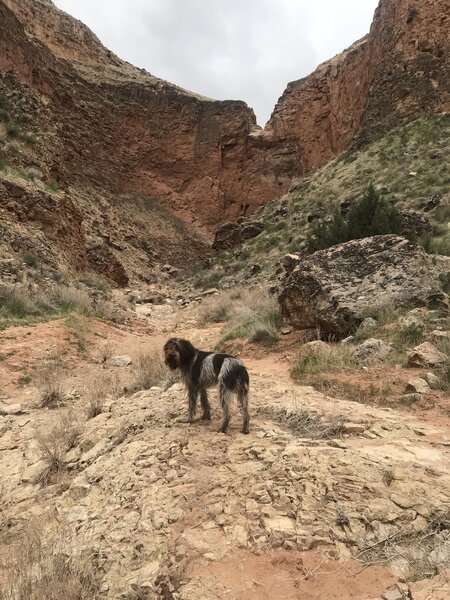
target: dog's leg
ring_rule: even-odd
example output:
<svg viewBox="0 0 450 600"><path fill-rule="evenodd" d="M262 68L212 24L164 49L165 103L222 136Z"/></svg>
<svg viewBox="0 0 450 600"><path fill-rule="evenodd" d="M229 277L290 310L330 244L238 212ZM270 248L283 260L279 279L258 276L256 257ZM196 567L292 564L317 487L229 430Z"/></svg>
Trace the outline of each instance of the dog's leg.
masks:
<svg viewBox="0 0 450 600"><path fill-rule="evenodd" d="M242 433L247 434L249 433L249 421L250 419L248 407L248 393L246 389L243 389L238 392L238 399L243 415L243 422Z"/></svg>
<svg viewBox="0 0 450 600"><path fill-rule="evenodd" d="M226 433L229 423L230 419L229 404L229 395L228 391L222 382L219 386L219 395L220 403L222 408L223 416L223 421L221 426L218 431L221 433Z"/></svg>
<svg viewBox="0 0 450 600"><path fill-rule="evenodd" d="M204 420L210 420L211 418L211 412L206 389L202 388L200 392L200 400L203 411L203 413L201 419Z"/></svg>
<svg viewBox="0 0 450 600"><path fill-rule="evenodd" d="M196 408L197 398L198 392L196 388L192 386L190 386L188 392L189 399L188 420L189 423L193 423L195 414L196 414Z"/></svg>

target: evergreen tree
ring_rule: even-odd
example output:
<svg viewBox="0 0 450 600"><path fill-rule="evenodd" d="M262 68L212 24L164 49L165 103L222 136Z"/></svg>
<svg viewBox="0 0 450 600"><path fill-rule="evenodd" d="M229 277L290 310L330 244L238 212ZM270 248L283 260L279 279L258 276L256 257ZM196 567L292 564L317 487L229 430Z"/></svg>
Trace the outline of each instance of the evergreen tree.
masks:
<svg viewBox="0 0 450 600"><path fill-rule="evenodd" d="M307 247L312 252L354 239L358 239L375 235L398 233L400 229L400 220L398 210L384 199L380 197L371 183L362 199L351 207L346 220L342 216L339 210L336 208L330 221L322 221L314 224L311 229Z"/></svg>

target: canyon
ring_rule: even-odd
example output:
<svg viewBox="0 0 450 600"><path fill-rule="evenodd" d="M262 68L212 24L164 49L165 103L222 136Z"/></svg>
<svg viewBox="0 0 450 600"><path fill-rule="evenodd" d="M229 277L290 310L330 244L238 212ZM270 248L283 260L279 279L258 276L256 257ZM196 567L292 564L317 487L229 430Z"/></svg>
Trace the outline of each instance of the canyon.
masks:
<svg viewBox="0 0 450 600"><path fill-rule="evenodd" d="M215 101L174 86L128 64L107 50L87 27L56 8L50 0L0 0L0 68L4 73L1 87L13 93L15 110L27 114L32 131L38 135L39 166L45 177L57 180L61 187L92 187L113 193L150 197L192 225L208 239L219 225L251 213L286 192L292 183L355 144L364 144L403 121L425 114L447 112L450 105L449 84L449 17L446 0L381 0L368 35L303 79L288 84L264 130L257 126L254 111L241 101Z"/></svg>

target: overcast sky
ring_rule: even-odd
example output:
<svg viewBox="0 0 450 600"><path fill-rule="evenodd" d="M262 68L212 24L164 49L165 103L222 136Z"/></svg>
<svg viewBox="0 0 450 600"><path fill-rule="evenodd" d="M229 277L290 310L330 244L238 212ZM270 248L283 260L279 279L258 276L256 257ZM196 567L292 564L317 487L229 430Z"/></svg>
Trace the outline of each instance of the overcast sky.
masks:
<svg viewBox="0 0 450 600"><path fill-rule="evenodd" d="M277 100L289 81L296 80L310 73L318 64L340 52L368 32L378 0L54 0L57 6L81 20L91 28L108 48L127 61L179 86L216 99L237 99L246 101L255 111L258 121L262 126L267 121Z"/></svg>

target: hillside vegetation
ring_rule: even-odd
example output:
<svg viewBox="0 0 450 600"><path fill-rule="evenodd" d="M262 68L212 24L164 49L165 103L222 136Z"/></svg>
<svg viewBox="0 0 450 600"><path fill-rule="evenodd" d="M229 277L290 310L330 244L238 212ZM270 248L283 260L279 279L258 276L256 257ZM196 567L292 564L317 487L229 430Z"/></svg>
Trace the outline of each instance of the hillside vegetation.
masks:
<svg viewBox="0 0 450 600"><path fill-rule="evenodd" d="M423 117L392 131L381 139L362 149L355 148L346 152L304 180L292 186L289 192L278 200L271 203L253 217L265 225L264 231L258 236L245 242L242 246L219 252L212 266L197 265L193 272L196 276L194 282L198 287L227 286L251 277L253 281L276 280L276 270L282 257L287 253L308 252L308 238L319 222L330 220L337 209L345 215L363 195L372 183L383 201L399 210L415 211L424 214L430 221L433 231L419 241L424 244L428 251L446 255L450 255L450 235L448 225L450 217L450 173L448 167L450 152L450 116L443 115Z"/></svg>

